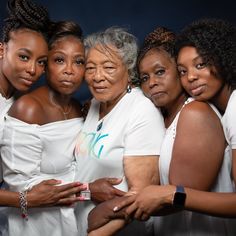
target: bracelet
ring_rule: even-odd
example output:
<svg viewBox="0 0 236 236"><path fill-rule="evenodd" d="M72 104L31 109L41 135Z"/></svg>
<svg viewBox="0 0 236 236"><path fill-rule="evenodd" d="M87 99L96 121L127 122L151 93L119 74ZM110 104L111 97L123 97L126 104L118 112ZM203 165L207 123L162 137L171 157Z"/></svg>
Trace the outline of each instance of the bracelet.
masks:
<svg viewBox="0 0 236 236"><path fill-rule="evenodd" d="M20 191L19 194L19 198L21 213L22 218L26 220L27 221L28 221L28 217L27 204L27 191Z"/></svg>
<svg viewBox="0 0 236 236"><path fill-rule="evenodd" d="M85 200L91 200L91 193L89 189L89 183L85 183L83 184L86 188L86 190L82 190L80 193L80 197L82 197L84 201Z"/></svg>

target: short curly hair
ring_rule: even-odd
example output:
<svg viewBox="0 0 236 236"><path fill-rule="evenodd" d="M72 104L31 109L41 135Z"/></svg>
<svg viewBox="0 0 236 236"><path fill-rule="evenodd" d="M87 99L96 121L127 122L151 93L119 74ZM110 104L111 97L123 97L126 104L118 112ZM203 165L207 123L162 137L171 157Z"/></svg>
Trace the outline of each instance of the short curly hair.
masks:
<svg viewBox="0 0 236 236"><path fill-rule="evenodd" d="M109 28L105 30L100 32L94 33L86 37L84 41L85 49L85 51L86 55L89 49L95 47L100 44L101 45L105 48L109 49L111 45L118 49L118 52L121 59L126 66L127 66L128 72L131 82L135 81L137 77L136 66L136 62L138 50L138 46L136 37L127 31L126 29L114 26Z"/></svg>
<svg viewBox="0 0 236 236"><path fill-rule="evenodd" d="M216 75L224 80L227 85L233 89L236 89L236 29L234 25L222 19L207 18L205 19L201 19L192 23L182 30L177 39L175 52L177 56L182 47L191 46L195 47L200 56L210 65L214 66L216 70Z"/></svg>

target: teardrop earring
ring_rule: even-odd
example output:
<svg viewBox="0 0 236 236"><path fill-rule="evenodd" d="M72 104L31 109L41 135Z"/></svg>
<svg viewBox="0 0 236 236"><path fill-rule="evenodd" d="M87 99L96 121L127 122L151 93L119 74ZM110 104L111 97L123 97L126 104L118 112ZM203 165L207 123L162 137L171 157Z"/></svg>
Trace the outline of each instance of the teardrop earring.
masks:
<svg viewBox="0 0 236 236"><path fill-rule="evenodd" d="M131 93L132 89L132 88L130 84L128 84L127 89L127 93Z"/></svg>

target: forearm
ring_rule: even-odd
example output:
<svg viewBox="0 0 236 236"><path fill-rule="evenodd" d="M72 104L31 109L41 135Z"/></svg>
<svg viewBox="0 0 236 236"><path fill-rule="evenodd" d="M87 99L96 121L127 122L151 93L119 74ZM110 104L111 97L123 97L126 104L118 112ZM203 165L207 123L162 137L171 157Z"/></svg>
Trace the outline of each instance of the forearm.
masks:
<svg viewBox="0 0 236 236"><path fill-rule="evenodd" d="M223 193L209 192L196 190L189 188L185 188L186 196L185 204L184 209L210 215L221 217L236 217L236 193ZM157 211L157 216L164 210L166 206L171 206L173 202L173 198L176 187L172 185L167 185L162 187L166 188L165 189L160 197L158 203L160 206L159 211ZM170 213L174 211L170 211Z"/></svg>
<svg viewBox="0 0 236 236"><path fill-rule="evenodd" d="M89 236L98 236L96 235L103 236L111 236L118 232L121 228L123 228L125 224L125 220L121 219L114 219L116 220L111 220L110 222L103 226L95 230L90 232L88 235Z"/></svg>
<svg viewBox="0 0 236 236"><path fill-rule="evenodd" d="M13 192L6 190L0 190L0 205L2 206L19 207L19 194L17 192Z"/></svg>
<svg viewBox="0 0 236 236"><path fill-rule="evenodd" d="M154 185L159 183L158 158L159 157L153 156L147 156L143 157L128 157L124 158L124 168L125 174L128 184L129 189L129 193L128 194L133 192L137 193L145 187L149 185Z"/></svg>
<svg viewBox="0 0 236 236"><path fill-rule="evenodd" d="M199 191L191 189L186 188L185 190L187 195L185 206L186 209L211 215L222 217L236 217L236 193L219 193L209 192Z"/></svg>
<svg viewBox="0 0 236 236"><path fill-rule="evenodd" d="M0 190L0 205L3 206L15 207L19 208L20 206L19 196L19 192L15 192L6 190ZM27 202L28 207L30 207L34 206L35 199L37 199L36 195L35 198L30 192L26 194Z"/></svg>

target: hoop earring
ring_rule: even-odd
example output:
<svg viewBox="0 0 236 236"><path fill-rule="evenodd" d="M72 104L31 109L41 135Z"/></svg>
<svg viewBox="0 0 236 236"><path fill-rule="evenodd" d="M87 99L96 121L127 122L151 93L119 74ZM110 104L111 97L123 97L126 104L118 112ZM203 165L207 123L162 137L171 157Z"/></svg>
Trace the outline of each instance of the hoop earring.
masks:
<svg viewBox="0 0 236 236"><path fill-rule="evenodd" d="M128 84L127 89L127 93L131 93L132 89L132 88L130 84Z"/></svg>

